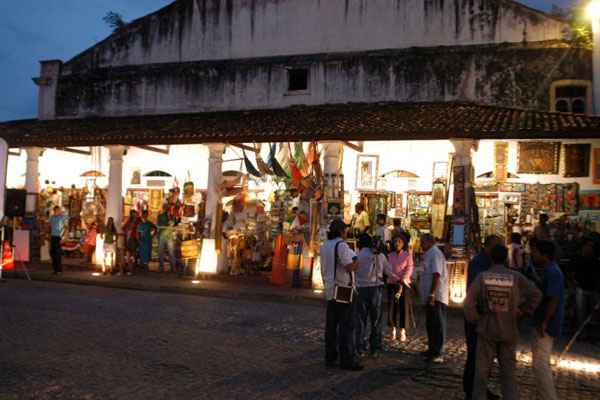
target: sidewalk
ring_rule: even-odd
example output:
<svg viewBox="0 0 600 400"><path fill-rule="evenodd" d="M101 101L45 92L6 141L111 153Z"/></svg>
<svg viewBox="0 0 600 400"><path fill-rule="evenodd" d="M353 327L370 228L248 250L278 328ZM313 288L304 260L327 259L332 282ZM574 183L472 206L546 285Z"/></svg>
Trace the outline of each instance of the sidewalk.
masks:
<svg viewBox="0 0 600 400"><path fill-rule="evenodd" d="M199 284L192 284L192 277L179 278L172 273L139 272L132 276L103 275L97 276L91 274L95 271L74 266L65 266L62 275L53 275L49 264L27 264L27 269L32 280L38 281L85 285L122 289L163 292L210 297L309 305L320 306L324 305L324 294L310 289L294 289L290 287L279 287L271 285L265 276L211 276L204 279L200 278ZM7 279L27 279L22 267L18 267L16 272L10 271L2 276Z"/></svg>

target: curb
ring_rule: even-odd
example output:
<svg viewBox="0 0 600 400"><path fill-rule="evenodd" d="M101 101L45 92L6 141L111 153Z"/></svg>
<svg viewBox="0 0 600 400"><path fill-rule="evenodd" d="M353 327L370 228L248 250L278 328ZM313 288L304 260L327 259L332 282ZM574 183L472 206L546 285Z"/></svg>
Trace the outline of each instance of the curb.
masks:
<svg viewBox="0 0 600 400"><path fill-rule="evenodd" d="M153 286L129 282L97 281L69 277L39 276L35 274L30 274L32 281L54 283L58 283L85 286L92 286L116 289L177 294L226 299L235 300L242 300L260 302L280 303L294 305L305 305L321 307L325 307L325 302L323 299L315 298L294 294L281 294L259 293L248 291L216 289L203 288L201 283L198 287L184 287L164 285ZM12 279L26 280L25 274L15 274Z"/></svg>

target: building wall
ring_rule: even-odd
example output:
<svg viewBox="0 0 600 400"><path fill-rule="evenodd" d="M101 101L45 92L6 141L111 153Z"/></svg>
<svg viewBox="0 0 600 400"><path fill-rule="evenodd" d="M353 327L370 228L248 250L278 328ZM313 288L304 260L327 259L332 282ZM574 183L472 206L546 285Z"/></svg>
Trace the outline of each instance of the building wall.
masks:
<svg viewBox="0 0 600 400"><path fill-rule="evenodd" d="M56 109L57 117L69 117L135 115L253 109L280 108L295 105L314 105L332 103L391 101L411 102L434 101L472 101L477 103L549 110L548 98L551 82L562 79L576 79L591 80L591 53L585 50L569 48L564 43L547 43L543 45L466 46L447 48L412 49L375 52L284 57L223 62L203 62L164 64L104 69L61 77L58 84ZM309 69L309 90L301 93L288 93L288 67Z"/></svg>
<svg viewBox="0 0 600 400"><path fill-rule="evenodd" d="M445 46L508 42L515 43L562 39L565 23L512 1L488 0L179 0L161 10L133 22L112 36L76 57L64 66L64 74L103 67L161 63L245 58L337 52L349 52L416 47Z"/></svg>

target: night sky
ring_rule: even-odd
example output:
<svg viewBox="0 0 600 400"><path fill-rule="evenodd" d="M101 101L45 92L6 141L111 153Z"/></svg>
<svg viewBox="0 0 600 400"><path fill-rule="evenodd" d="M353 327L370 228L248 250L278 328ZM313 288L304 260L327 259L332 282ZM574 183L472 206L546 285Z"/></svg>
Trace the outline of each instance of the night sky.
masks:
<svg viewBox="0 0 600 400"><path fill-rule="evenodd" d="M39 60L50 59L59 59L66 61L109 35L110 30L101 19L110 10L121 13L127 21L135 19L158 9L171 2L172 0L34 0L2 0L0 4L0 88L0 121L36 117L37 88L30 79L39 73ZM554 4L566 7L572 0L522 0L521 2L538 9L547 10Z"/></svg>

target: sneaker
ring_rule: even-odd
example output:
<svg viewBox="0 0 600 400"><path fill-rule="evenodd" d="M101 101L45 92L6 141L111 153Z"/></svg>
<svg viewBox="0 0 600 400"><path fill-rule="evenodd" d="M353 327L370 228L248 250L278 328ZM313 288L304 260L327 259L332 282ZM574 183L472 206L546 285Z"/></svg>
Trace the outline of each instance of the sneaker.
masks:
<svg viewBox="0 0 600 400"><path fill-rule="evenodd" d="M434 364L440 364L444 363L444 359L443 356L437 356L429 359L430 362Z"/></svg>
<svg viewBox="0 0 600 400"><path fill-rule="evenodd" d="M353 364L351 365L343 365L342 364L341 369L351 371L362 371L364 368L365 367L359 364Z"/></svg>
<svg viewBox="0 0 600 400"><path fill-rule="evenodd" d="M406 342L407 338L406 334L406 330L405 329L401 329L400 332L400 336L399 338L400 342Z"/></svg>
<svg viewBox="0 0 600 400"><path fill-rule="evenodd" d="M133 273L131 272L127 272L127 276L133 276Z"/></svg>

